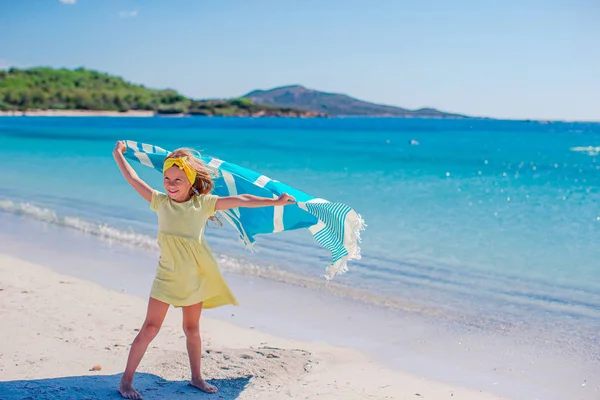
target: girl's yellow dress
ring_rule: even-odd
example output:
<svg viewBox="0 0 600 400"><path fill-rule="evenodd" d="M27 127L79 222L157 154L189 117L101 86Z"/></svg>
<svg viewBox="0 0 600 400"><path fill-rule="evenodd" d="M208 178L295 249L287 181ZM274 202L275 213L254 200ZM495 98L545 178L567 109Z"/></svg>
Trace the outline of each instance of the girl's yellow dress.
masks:
<svg viewBox="0 0 600 400"><path fill-rule="evenodd" d="M155 279L151 290L150 297L177 307L187 306L203 302L203 308L212 308L228 304L239 305L220 273L215 259L204 238L204 232L207 219L215 214L215 205L218 197L213 195L205 195L193 196L189 201L181 203L175 202L168 195L153 190L151 202L151 209L157 212L159 229L158 242L161 253Z"/></svg>

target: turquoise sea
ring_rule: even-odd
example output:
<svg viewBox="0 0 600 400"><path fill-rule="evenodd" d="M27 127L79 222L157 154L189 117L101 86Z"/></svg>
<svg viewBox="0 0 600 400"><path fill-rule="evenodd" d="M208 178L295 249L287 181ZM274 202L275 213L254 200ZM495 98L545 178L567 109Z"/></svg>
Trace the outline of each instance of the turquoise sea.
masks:
<svg viewBox="0 0 600 400"><path fill-rule="evenodd" d="M346 203L362 215L368 226L362 237L363 259L349 263L350 271L326 286L322 277L330 258L306 230L258 237L257 253L246 252L231 227L210 228L208 241L223 258L222 269L238 275L254 275L328 292L370 307L396 310L404 315L449 321L460 329L531 342L532 351L564 356L583 370L598 371L600 344L597 337L600 325L600 124L522 121L393 119L105 118L62 118L0 117L0 225L16 219L66 227L72 232L154 251L155 217L143 200L124 182L110 155L116 139L130 139L171 149L184 146L258 171L318 197ZM161 188L160 174L140 165L133 165L155 188ZM156 265L148 264L150 274Z"/></svg>

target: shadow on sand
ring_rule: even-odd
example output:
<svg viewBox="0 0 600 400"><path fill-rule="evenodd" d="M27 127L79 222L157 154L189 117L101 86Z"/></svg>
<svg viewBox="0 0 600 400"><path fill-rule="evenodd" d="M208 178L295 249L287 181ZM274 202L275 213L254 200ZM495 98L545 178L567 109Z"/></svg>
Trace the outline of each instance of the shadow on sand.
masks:
<svg viewBox="0 0 600 400"><path fill-rule="evenodd" d="M114 375L78 376L30 380L8 381L0 382L0 400L45 400L56 399L95 400L100 399L113 400L122 399L116 388L120 379L121 374ZM207 380L219 388L219 392L215 394L207 394L188 385L188 381L169 381L155 375L144 373L136 373L135 386L145 400L160 399L197 399L201 398L222 399L236 399L241 394L248 384L251 376L226 379Z"/></svg>

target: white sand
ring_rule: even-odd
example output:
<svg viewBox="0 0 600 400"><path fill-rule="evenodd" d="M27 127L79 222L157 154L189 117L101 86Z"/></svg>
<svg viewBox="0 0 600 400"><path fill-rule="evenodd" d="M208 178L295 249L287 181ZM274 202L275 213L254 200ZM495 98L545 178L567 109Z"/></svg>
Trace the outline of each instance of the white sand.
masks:
<svg viewBox="0 0 600 400"><path fill-rule="evenodd" d="M46 268L0 254L0 399L120 399L116 387L124 367L129 346L144 318L146 303L144 299L108 290L89 282L58 274ZM204 317L201 324L204 344L203 370L206 378L221 389L216 395L204 394L187 385L189 370L179 310L171 309L159 335L151 345L141 365L135 383L145 399L174 399L197 398L232 399L454 399L467 400L501 398L494 395L452 386L385 368L357 351L320 344L296 342ZM89 370L97 364L102 370L95 372Z"/></svg>
<svg viewBox="0 0 600 400"><path fill-rule="evenodd" d="M0 116L18 116L41 117L101 117L152 117L156 114L153 111L131 110L125 112L92 110L30 110L26 111L0 111Z"/></svg>

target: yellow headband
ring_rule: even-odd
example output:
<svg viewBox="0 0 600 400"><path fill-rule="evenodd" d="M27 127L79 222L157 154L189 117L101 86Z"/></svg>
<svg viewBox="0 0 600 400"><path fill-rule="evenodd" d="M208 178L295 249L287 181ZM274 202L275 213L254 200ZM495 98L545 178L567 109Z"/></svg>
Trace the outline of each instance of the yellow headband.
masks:
<svg viewBox="0 0 600 400"><path fill-rule="evenodd" d="M187 157L185 156L180 158L169 158L165 159L163 167L163 174L167 170L173 166L179 167L179 169L183 170L186 176L192 185L194 184L196 177L196 172L187 162Z"/></svg>

